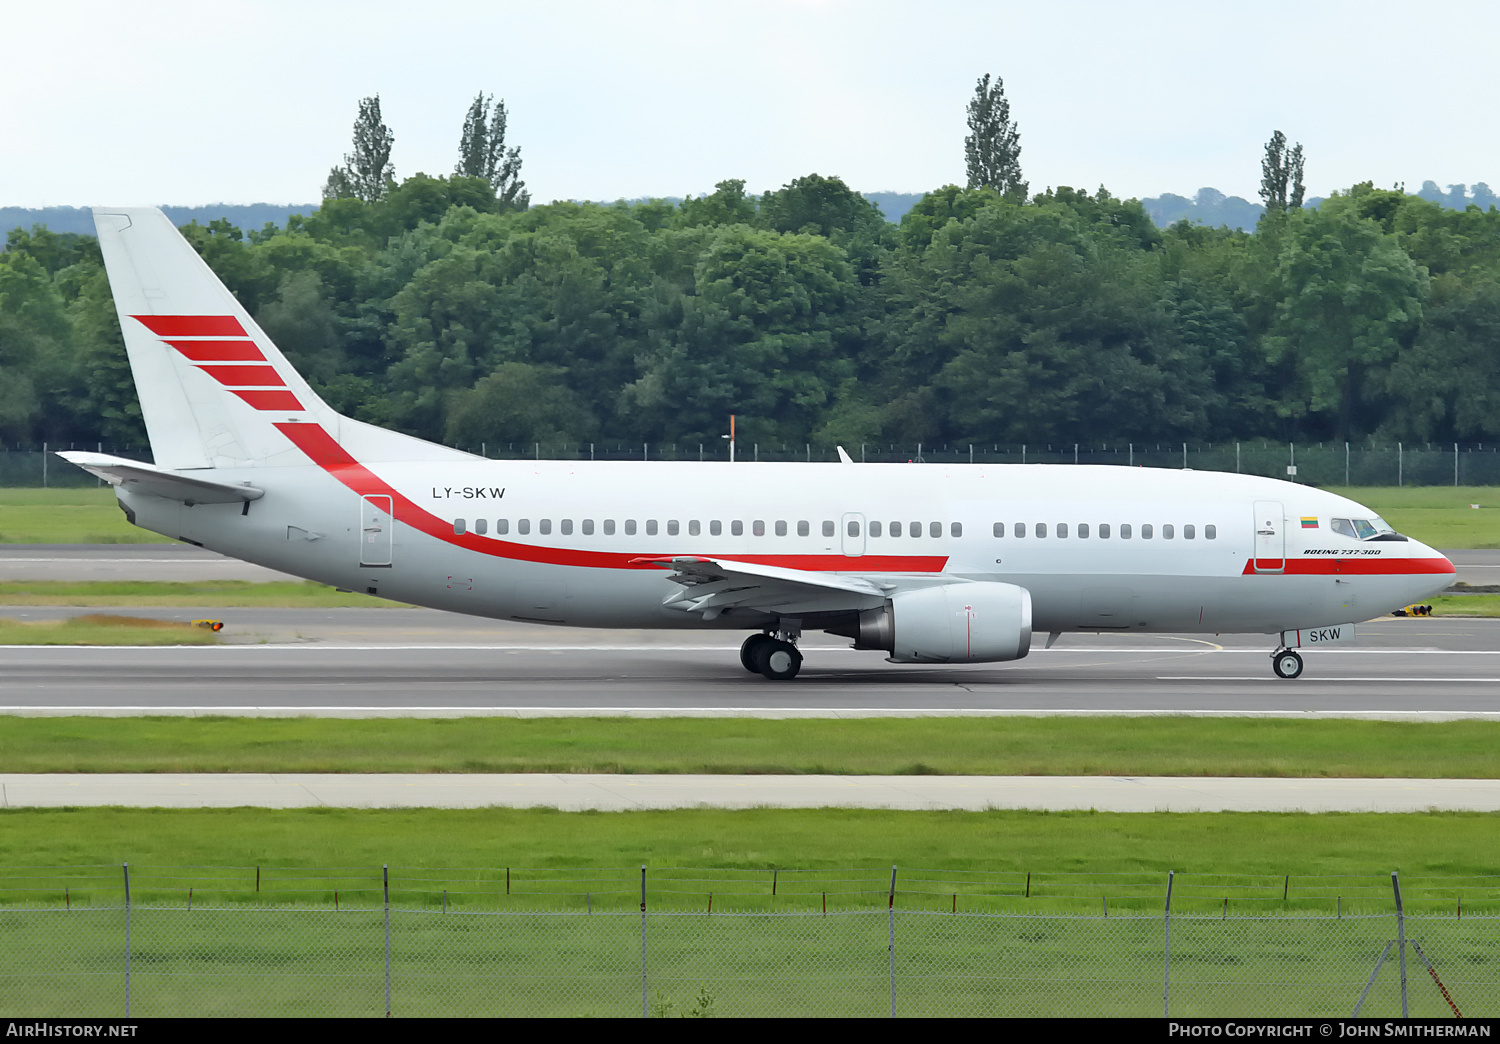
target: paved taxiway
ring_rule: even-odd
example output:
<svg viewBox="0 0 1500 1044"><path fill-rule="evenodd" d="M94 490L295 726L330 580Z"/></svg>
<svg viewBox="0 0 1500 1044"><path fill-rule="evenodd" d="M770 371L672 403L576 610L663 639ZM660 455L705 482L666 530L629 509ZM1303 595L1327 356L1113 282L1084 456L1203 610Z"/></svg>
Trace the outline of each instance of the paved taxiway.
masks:
<svg viewBox="0 0 1500 1044"><path fill-rule="evenodd" d="M1309 779L912 776L799 776L538 774L494 775L332 775L290 774L160 775L0 774L0 807L124 806L129 807L412 808L551 807L562 811L774 807L790 808L843 807L924 811L1014 809L1138 812L1268 811L1273 812L1417 812L1433 809L1500 812L1500 781L1437 779Z"/></svg>
<svg viewBox="0 0 1500 1044"><path fill-rule="evenodd" d="M1307 652L1303 678L1286 682L1271 675L1266 636L1070 635L1016 663L942 668L886 664L878 653L852 651L845 640L819 634L806 636L804 671L791 683L773 683L740 668L734 632L590 631L484 620L419 609L131 609L133 614L185 619L211 614L225 620L224 638L242 643L209 647L9 647L0 652L0 713L188 713L365 715L548 714L688 714L773 716L971 713L1178 713L1377 716L1397 718L1500 717L1500 619L1389 619L1360 625L1353 642ZM0 615L37 619L87 610L0 606Z"/></svg>

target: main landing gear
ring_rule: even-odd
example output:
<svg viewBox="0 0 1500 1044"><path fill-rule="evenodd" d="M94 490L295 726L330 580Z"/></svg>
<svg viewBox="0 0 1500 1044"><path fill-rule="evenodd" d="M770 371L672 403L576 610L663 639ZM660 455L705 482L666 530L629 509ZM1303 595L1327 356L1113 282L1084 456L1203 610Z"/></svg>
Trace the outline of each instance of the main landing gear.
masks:
<svg viewBox="0 0 1500 1044"><path fill-rule="evenodd" d="M1279 649L1271 655L1273 670L1277 677L1284 679L1294 679L1300 676L1304 668L1303 660L1298 653L1290 649Z"/></svg>
<svg viewBox="0 0 1500 1044"><path fill-rule="evenodd" d="M798 674L803 658L794 643L801 634L794 631L781 631L775 636L768 633L753 634L745 640L740 651L741 664L751 673L759 673L771 680L790 680Z"/></svg>

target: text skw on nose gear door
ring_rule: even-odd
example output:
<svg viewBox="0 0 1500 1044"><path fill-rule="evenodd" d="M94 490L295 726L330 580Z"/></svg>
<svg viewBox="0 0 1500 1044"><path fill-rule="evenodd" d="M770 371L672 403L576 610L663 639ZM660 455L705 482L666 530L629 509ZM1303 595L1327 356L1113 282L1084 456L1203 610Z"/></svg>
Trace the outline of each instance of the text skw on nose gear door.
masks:
<svg viewBox="0 0 1500 1044"><path fill-rule="evenodd" d="M390 567L392 562L393 511L391 495L368 495L361 498L360 545L360 566L365 567Z"/></svg>

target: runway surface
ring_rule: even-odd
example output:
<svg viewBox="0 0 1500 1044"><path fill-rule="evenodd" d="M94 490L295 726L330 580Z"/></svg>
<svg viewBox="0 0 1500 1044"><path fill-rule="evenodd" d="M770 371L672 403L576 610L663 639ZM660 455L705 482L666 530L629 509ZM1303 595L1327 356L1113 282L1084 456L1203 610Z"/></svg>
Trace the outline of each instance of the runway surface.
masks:
<svg viewBox="0 0 1500 1044"><path fill-rule="evenodd" d="M0 774L0 807L126 806L130 807L411 808L553 807L564 811L614 811L691 808L860 808L928 811L1008 809L1061 810L1090 809L1112 812L1418 812L1434 809L1491 812L1500 810L1500 780L1160 778L912 776L566 775L322 775L312 774L124 775Z"/></svg>
<svg viewBox="0 0 1500 1044"><path fill-rule="evenodd" d="M1354 641L1306 652L1306 672L1292 682L1271 675L1268 636L1065 635L1048 651L1038 635L1030 657L1010 664L938 667L887 664L878 653L851 651L846 640L820 634L805 637L803 673L792 682L772 682L742 670L736 632L591 631L494 621L416 609L275 610L202 608L130 610L137 614L186 620L211 614L224 620L227 645L212 647L9 647L0 649L0 713L60 714L208 713L353 716L432 715L680 714L787 717L828 715L1170 713L1407 718L1500 717L1500 619L1388 618L1359 626ZM35 619L79 612L78 608L0 608L0 615Z"/></svg>

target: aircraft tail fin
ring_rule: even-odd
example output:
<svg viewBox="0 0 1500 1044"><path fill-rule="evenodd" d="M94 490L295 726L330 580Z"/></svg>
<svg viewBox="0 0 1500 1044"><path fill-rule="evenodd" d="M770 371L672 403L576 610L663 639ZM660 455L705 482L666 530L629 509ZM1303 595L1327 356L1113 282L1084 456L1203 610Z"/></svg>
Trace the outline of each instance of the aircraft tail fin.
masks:
<svg viewBox="0 0 1500 1044"><path fill-rule="evenodd" d="M171 470L306 464L308 459L276 426L317 424L358 460L426 460L467 458L471 455L342 417L317 395L162 212L155 208L94 208L94 219L156 465Z"/></svg>

